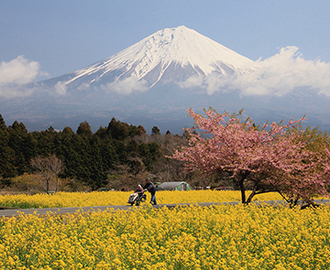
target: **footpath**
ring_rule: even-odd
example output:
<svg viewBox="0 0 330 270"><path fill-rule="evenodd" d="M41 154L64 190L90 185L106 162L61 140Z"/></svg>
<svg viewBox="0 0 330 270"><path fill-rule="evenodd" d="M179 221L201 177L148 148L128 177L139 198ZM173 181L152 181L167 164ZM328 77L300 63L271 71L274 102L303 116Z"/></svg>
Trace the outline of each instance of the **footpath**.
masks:
<svg viewBox="0 0 330 270"><path fill-rule="evenodd" d="M140 207L144 207L148 204L145 204L140 206L122 205L99 206L77 207L51 208L44 208L22 209L12 209L0 208L0 219L4 217L12 217L22 215L36 215L59 214L73 214L77 212L82 213L105 211L109 212L114 211L122 210L123 211L132 210L136 209ZM237 201L235 202L224 202L202 203L195 203L173 204L168 204L152 205L152 207L157 209L165 207L171 209L175 207L181 207L193 205L197 205L203 207L209 207L215 205L237 205L241 203ZM282 200L277 201L259 201L253 202L254 204L262 206L262 205L283 206L288 206L288 203ZM317 204L329 204L330 200L323 199L321 200L313 200Z"/></svg>

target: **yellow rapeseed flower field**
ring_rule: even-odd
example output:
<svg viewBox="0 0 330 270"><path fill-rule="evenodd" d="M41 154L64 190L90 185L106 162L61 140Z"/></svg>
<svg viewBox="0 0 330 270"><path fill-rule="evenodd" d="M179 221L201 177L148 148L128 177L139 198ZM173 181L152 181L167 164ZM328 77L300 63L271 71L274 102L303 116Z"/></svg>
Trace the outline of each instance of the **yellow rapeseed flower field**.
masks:
<svg viewBox="0 0 330 270"><path fill-rule="evenodd" d="M74 214L61 215L49 214L45 216L30 215L0 219L0 269L142 269L170 269L174 270L185 269L283 269L330 269L330 206L322 206L316 209L303 210L269 206L259 207L253 205L245 206L239 204L235 206L220 205L211 207L190 206L184 207L154 209L149 206L138 208L128 212L111 210L86 214L78 212Z"/></svg>
<svg viewBox="0 0 330 270"><path fill-rule="evenodd" d="M107 192L69 193L61 192L55 193L51 195L43 193L43 194L28 195L24 194L14 195L0 195L0 206L20 208L43 208L66 207L102 206L113 205L126 205L129 196L131 192L111 191ZM240 191L220 191L204 190L194 191L160 191L156 193L157 203L160 204L196 203L207 202L217 202L240 201ZM255 200L282 200L281 196L277 193L267 193L265 194L261 194L255 197ZM147 193L148 199L150 201L150 193Z"/></svg>

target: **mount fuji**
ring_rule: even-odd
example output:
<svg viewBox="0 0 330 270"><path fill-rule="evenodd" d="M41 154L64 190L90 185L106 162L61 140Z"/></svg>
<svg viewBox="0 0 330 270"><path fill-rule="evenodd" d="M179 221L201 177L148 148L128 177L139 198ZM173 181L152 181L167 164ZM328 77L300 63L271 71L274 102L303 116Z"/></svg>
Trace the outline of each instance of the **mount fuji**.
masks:
<svg viewBox="0 0 330 270"><path fill-rule="evenodd" d="M240 55L233 51L185 26L180 26L176 28L168 28L157 32L147 37L139 42L116 54L106 59L79 70L48 81L43 82L48 86L63 86L58 88L60 94L65 88L75 89L98 88L113 90L122 94L126 94L136 91L145 91L152 88L158 84L162 85L171 82L177 83L182 83L193 76L206 76L212 74L220 74L227 76L240 73L244 73L250 70L254 62L246 57Z"/></svg>
<svg viewBox="0 0 330 270"><path fill-rule="evenodd" d="M6 121L22 121L29 130L42 130L52 126L56 129L62 129L66 126L73 128L77 127L80 122L88 121L94 131L101 126L106 126L110 121L112 117L136 125L143 125L149 132L152 126L158 126L162 132L169 130L173 133L181 133L183 127L192 126L192 120L185 117L186 109L192 108L198 111L211 106L221 112L225 111L236 112L243 108L246 115L260 122L271 120L277 121L294 117L299 117L305 114L306 104L310 107L315 107L309 125L328 125L325 114L317 110L322 106L327 106L328 101L320 98L310 106L311 100L314 96L306 89L300 89L298 96L294 94L285 98L278 96L242 96L240 92L228 85L229 78L236 78L240 76L247 76L258 68L255 62L184 26L174 28L168 28L158 31L135 44L106 59L76 71L54 78L21 86L24 90L31 94L24 97L0 101L1 113ZM293 109L292 102L296 104ZM216 93L211 89L217 89Z"/></svg>

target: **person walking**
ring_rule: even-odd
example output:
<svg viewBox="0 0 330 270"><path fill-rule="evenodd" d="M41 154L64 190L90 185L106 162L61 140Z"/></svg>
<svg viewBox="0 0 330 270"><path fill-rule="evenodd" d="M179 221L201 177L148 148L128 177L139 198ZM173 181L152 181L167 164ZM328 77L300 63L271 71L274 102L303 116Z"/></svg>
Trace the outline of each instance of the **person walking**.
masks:
<svg viewBox="0 0 330 270"><path fill-rule="evenodd" d="M155 195L156 191L156 187L151 181L147 179L146 182L146 183L143 188L144 189L148 190L151 194L151 202L153 205L157 205Z"/></svg>

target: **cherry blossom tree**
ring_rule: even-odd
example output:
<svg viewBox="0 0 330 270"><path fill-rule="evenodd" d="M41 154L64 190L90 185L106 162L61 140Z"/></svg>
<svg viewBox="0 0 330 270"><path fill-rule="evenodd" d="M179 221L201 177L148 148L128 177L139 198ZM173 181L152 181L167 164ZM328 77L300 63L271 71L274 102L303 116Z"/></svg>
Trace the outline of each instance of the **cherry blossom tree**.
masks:
<svg viewBox="0 0 330 270"><path fill-rule="evenodd" d="M249 203L255 195L267 192L278 192L289 202L296 204L300 198L310 202L314 195L328 196L327 187L330 183L329 150L326 155L321 155L317 152L313 152L307 149L304 142L297 139L297 133L287 132L289 128L304 120L304 118L294 121L290 120L287 125L273 122L262 126L257 126L250 119L242 120L241 113L231 115L227 112L220 114L211 108L203 115L199 115L191 109L187 111L195 122L195 127L187 129L190 134L188 145L177 150L170 158L183 161L187 171L199 171L206 174L225 172L229 173L240 189L242 203ZM247 187L253 190L247 198L246 192Z"/></svg>

